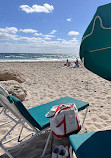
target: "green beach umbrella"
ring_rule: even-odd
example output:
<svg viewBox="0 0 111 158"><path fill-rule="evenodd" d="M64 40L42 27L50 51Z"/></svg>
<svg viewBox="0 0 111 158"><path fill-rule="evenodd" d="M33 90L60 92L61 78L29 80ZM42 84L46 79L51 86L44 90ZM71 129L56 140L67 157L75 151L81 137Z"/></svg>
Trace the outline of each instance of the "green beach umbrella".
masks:
<svg viewBox="0 0 111 158"><path fill-rule="evenodd" d="M92 20L86 30L83 36L80 47L80 58L83 59L84 57L84 64L86 68L98 75L106 79L111 81L111 3L98 7L96 12Z"/></svg>

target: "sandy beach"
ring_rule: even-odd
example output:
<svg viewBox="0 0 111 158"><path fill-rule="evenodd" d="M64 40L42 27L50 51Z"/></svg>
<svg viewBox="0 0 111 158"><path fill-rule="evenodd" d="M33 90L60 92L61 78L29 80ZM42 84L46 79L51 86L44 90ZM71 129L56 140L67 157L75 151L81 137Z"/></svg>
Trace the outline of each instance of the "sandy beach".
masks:
<svg viewBox="0 0 111 158"><path fill-rule="evenodd" d="M84 68L85 67L81 64L79 68L67 68L63 67L64 63L60 62L31 62L29 63L25 62L23 63L17 62L13 63L0 63L0 69L5 69L9 70L11 69L16 70L24 74L26 81L22 83L20 83L22 87L26 90L27 94L26 98L23 102L27 109L36 106L58 99L62 97L68 96L88 102L90 106L89 107L87 116L85 122L84 126L86 127L88 132L109 129L111 129L111 108L111 82L101 78ZM15 158L39 158L42 152L46 138L47 139L49 132L45 132L35 138L31 141L15 150L12 151ZM0 139L4 134L9 128L11 124L9 124L1 128L0 129ZM3 155L3 151L0 149L0 158L7 158L7 156ZM0 117L0 124L6 119L2 114ZM48 148L46 158L52 158ZM56 138L55 144L61 144L61 140ZM80 118L83 118L84 111L79 113ZM0 81L0 85L4 86L6 81ZM19 131L16 129L14 133L15 134ZM65 146L66 141L62 140ZM24 131L24 136L26 133Z"/></svg>

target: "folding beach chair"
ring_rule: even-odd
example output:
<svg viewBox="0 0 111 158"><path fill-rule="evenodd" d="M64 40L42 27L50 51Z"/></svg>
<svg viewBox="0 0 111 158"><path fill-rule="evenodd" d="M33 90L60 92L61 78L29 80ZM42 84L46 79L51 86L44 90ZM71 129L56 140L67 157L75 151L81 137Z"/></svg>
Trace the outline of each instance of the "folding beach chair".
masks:
<svg viewBox="0 0 111 158"><path fill-rule="evenodd" d="M70 135L69 138L70 143L72 147L70 150L70 158L72 158L73 157L72 152L71 150L73 149L73 150L75 153L77 157L78 158L110 158L111 156L111 130L105 130L107 131L103 130L105 131L92 132L80 134Z"/></svg>
<svg viewBox="0 0 111 158"><path fill-rule="evenodd" d="M66 97L58 99L48 103L44 104L41 105L27 110L20 100L13 96L8 94L0 85L0 104L3 106L1 111L0 114L3 113L12 121L16 124L12 127L11 128L0 141L0 146L10 158L14 158L13 157L9 152L8 150L16 147L26 142L27 141L22 141L20 140L23 129L24 128L35 133L28 141L34 137L35 135L40 133L41 131L46 130L46 128L50 127L50 119L46 118L45 115L52 107L52 106L61 104L74 103L75 103L79 111L82 110L84 110L86 107L86 112L84 117L83 122L84 123L87 111L87 107L90 105L88 103L77 99L66 96ZM19 135L9 140L5 141L6 137L11 133L18 124L21 124L21 128L20 133ZM18 137L18 142L20 143L16 146L8 148L4 146L7 143L14 139ZM51 136L51 134L49 134L42 156L45 154L45 150L47 149L48 142ZM3 123L0 126L2 126L8 123L10 123L10 121ZM14 118L10 115L9 111L13 114L15 118ZM29 129L26 125L26 123L28 124L30 128Z"/></svg>

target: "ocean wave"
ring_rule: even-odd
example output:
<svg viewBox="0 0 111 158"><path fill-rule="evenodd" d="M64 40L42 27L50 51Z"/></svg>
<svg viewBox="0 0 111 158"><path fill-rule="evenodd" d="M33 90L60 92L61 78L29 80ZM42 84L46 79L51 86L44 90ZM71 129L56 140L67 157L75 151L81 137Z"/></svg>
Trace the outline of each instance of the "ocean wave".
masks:
<svg viewBox="0 0 111 158"><path fill-rule="evenodd" d="M6 53L1 53L0 56L0 62L18 62L16 61L21 62L63 62L67 60L68 58L70 62L71 61L75 61L75 59L79 56L72 54L30 54L32 53L28 54L29 53L25 54L20 54L22 53L18 54L20 53L12 54L13 53L9 54L8 53L4 54Z"/></svg>

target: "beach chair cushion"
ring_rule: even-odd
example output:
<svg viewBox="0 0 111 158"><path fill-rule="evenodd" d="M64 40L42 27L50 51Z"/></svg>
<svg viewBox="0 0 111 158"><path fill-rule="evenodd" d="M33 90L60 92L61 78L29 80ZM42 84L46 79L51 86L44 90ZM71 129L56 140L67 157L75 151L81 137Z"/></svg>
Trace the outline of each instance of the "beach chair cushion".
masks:
<svg viewBox="0 0 111 158"><path fill-rule="evenodd" d="M15 104L17 108L24 117L30 122L33 126L38 128L41 129L41 128L40 126L37 122L31 115L25 107L21 101L17 98L11 95L8 95L7 99L8 99L10 103L13 103L14 101L14 105Z"/></svg>
<svg viewBox="0 0 111 158"><path fill-rule="evenodd" d="M69 136L69 140L71 145L73 149L76 154L77 158L100 158L111 157L111 130L107 130L105 131L91 132L87 133L72 135Z"/></svg>
<svg viewBox="0 0 111 158"><path fill-rule="evenodd" d="M77 100L77 99L66 96L66 97L61 98L45 104L43 104L39 106L32 108L28 110L31 115L33 115L34 118L36 118L34 119L38 121L41 127L44 127L45 125L48 126L50 125L50 119L46 118L45 116L48 111L51 111L49 110L53 107L51 106L62 104L75 103L79 111L84 109L88 106L90 105L86 102L79 100Z"/></svg>
<svg viewBox="0 0 111 158"><path fill-rule="evenodd" d="M86 102L72 98L67 96L63 98L58 99L48 103L37 106L33 108L31 108L27 110L19 99L17 99L17 98L10 95L9 94L8 98L11 102L11 98L13 102L14 101L16 106L25 118L27 118L28 121L35 127L39 128L40 130L50 126L50 119L46 118L45 115L52 107L52 106L61 104L74 103L75 103L78 109L78 111L85 109L85 108L90 105Z"/></svg>

